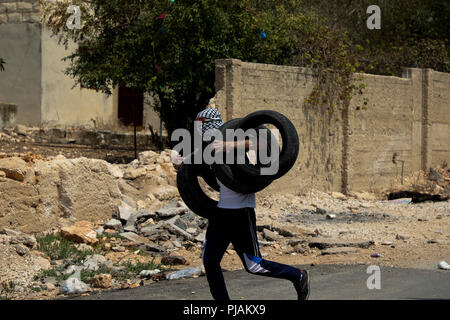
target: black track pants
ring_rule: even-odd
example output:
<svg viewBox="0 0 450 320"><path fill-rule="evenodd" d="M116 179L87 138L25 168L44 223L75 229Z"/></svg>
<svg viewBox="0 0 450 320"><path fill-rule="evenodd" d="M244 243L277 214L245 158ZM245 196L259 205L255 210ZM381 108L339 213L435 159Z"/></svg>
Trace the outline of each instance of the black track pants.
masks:
<svg viewBox="0 0 450 320"><path fill-rule="evenodd" d="M235 250L239 256L247 272L258 275L266 276L284 279L292 281L297 281L302 277L299 269L286 265L262 259L259 249L256 230L256 218L254 208L243 208L241 209L218 209L217 213L210 218L203 250L203 262L211 293L215 300L230 300L226 287L221 268L220 263L225 252L231 242Z"/></svg>

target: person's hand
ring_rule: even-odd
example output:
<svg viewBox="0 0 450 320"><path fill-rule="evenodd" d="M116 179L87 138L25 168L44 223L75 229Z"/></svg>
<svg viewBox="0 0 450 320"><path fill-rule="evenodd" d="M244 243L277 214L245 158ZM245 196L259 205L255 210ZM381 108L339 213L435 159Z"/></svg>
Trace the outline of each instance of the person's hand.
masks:
<svg viewBox="0 0 450 320"><path fill-rule="evenodd" d="M223 152L224 151L226 142L225 142L221 140L214 140L212 143L212 149L213 149L215 153Z"/></svg>
<svg viewBox="0 0 450 320"><path fill-rule="evenodd" d="M179 155L178 155L174 158L172 158L172 162L175 169L178 170L179 168L182 164L185 158Z"/></svg>

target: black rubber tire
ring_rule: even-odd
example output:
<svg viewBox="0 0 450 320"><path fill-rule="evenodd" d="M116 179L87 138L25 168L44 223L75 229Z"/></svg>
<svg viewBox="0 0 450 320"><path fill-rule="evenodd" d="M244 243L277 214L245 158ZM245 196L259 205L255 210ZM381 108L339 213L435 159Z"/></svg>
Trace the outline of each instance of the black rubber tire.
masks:
<svg viewBox="0 0 450 320"><path fill-rule="evenodd" d="M220 187L216 181L216 177L212 168L210 165L205 164L203 165L197 165L197 168L198 176L201 176L206 183L212 188L216 191L220 192Z"/></svg>
<svg viewBox="0 0 450 320"><path fill-rule="evenodd" d="M262 190L272 183L273 180L258 181L254 181L254 179L248 179L246 178L242 179L242 175L235 171L237 165L217 164L213 164L212 167L216 176L220 182L230 189L236 192L247 194L254 193ZM237 119L233 119L229 121L222 125L220 129L222 132L224 139L225 137L225 129L235 129L239 128L240 123L241 119L239 118Z"/></svg>
<svg viewBox="0 0 450 320"><path fill-rule="evenodd" d="M262 110L251 113L240 121L239 127L245 130L252 128L256 128L264 124L272 124L278 129L283 143L279 158L279 165L278 172L273 175L261 175L261 168L247 164L235 164L235 171L238 175L258 181L272 180L280 178L288 172L294 165L298 156L299 150L299 139L297 131L295 127L289 119L280 113L272 110Z"/></svg>
<svg viewBox="0 0 450 320"><path fill-rule="evenodd" d="M205 165L199 165L183 163L178 170L177 175L177 186L181 197L189 209L198 215L205 218L209 219L212 214L216 213L220 210L217 206L218 202L208 197L201 188L197 177L205 173ZM217 188L219 187L215 180Z"/></svg>

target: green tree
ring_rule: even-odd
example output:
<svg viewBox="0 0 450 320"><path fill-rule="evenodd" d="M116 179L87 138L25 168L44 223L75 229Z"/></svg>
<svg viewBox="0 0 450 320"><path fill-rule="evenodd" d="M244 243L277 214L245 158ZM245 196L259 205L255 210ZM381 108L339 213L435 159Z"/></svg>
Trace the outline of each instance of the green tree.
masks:
<svg viewBox="0 0 450 320"><path fill-rule="evenodd" d="M432 68L442 72L450 72L450 44L449 40L450 20L450 2L439 0L380 0L375 2L370 0L303 0L303 10L316 12L326 17L328 25L335 30L340 30L347 33L350 39L355 45L352 50L363 71L377 74L394 75L400 76L404 67ZM366 26L366 21L369 16L366 12L368 6L374 4L379 5L381 12L381 30L369 30Z"/></svg>
<svg viewBox="0 0 450 320"><path fill-rule="evenodd" d="M74 78L75 82L107 93L111 92L112 87L119 84L140 89L156 95L161 103L155 106L170 133L178 127L189 127L193 117L200 110L205 107L208 101L214 95L215 59L234 58L253 62L307 66L313 68L318 76L316 90L312 96L312 103L322 103L335 104L334 100L341 101L347 100L352 90L351 75L355 70L348 52L349 43L345 39L345 35L339 34L328 28L318 13L306 14L301 11L301 0L274 1L220 0L74 0L59 2L43 0L44 21L64 45L73 40L80 45L68 58L71 64L66 73ZM71 4L80 6L82 13L80 30L66 28L67 7Z"/></svg>

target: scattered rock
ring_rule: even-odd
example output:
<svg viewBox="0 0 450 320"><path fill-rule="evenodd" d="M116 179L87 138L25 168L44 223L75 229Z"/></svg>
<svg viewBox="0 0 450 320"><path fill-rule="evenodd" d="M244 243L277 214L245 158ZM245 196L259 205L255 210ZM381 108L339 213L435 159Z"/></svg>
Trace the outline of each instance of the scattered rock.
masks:
<svg viewBox="0 0 450 320"><path fill-rule="evenodd" d="M122 246L115 246L111 248L112 251L117 252L125 252L126 250L126 248Z"/></svg>
<svg viewBox="0 0 450 320"><path fill-rule="evenodd" d="M161 262L162 264L167 265L182 265L186 264L186 260L184 257L178 256L164 256L166 257L162 257Z"/></svg>
<svg viewBox="0 0 450 320"><path fill-rule="evenodd" d="M121 221L120 221L116 219L112 218L104 224L104 228L107 229L121 230L122 229L122 225Z"/></svg>
<svg viewBox="0 0 450 320"><path fill-rule="evenodd" d="M129 168L125 170L123 176L124 179L133 180L142 176L145 176L146 174L146 169L144 168L136 168L138 169L133 168Z"/></svg>
<svg viewBox="0 0 450 320"><path fill-rule="evenodd" d="M149 240L147 239L148 238L142 237L132 232L123 232L125 233L120 233L120 235L130 241L134 242L138 244L144 244L149 243Z"/></svg>
<svg viewBox="0 0 450 320"><path fill-rule="evenodd" d="M317 238L319 239L311 240L308 244L310 248L317 248L322 250L324 249L336 247L351 247L368 248L375 243L373 242L375 241L363 240L343 240L327 239Z"/></svg>
<svg viewBox="0 0 450 320"><path fill-rule="evenodd" d="M93 228L93 224L87 221L78 221L73 225L69 227L65 227L61 228L61 235L62 237L72 241L85 243L90 244L94 244L98 243L97 235Z"/></svg>
<svg viewBox="0 0 450 320"><path fill-rule="evenodd" d="M141 234L148 238L149 241L165 241L170 239L170 236L168 231L164 229L161 229L157 226L149 226L141 229Z"/></svg>
<svg viewBox="0 0 450 320"><path fill-rule="evenodd" d="M172 199L178 195L178 190L176 187L170 186L161 186L154 190L153 193L156 198L161 201L165 200L169 200Z"/></svg>
<svg viewBox="0 0 450 320"><path fill-rule="evenodd" d="M149 243L142 245L139 248L140 250L145 251L161 253L161 252L165 252L165 249L163 247L156 244L147 244Z"/></svg>
<svg viewBox="0 0 450 320"><path fill-rule="evenodd" d="M331 195L333 197L340 200L347 200L347 197L343 194L339 192L332 192Z"/></svg>
<svg viewBox="0 0 450 320"><path fill-rule="evenodd" d="M98 254L94 254L94 255L88 257L84 263L83 266L83 270L93 271L97 271L101 265L106 265L107 263L107 259L103 256Z"/></svg>
<svg viewBox="0 0 450 320"><path fill-rule="evenodd" d="M406 240L410 238L410 236L405 234L397 234L396 237L397 240Z"/></svg>
<svg viewBox="0 0 450 320"><path fill-rule="evenodd" d="M354 253L355 253L359 251L357 248L353 247L331 247L333 248L329 248L322 250L321 254L324 255L345 254Z"/></svg>
<svg viewBox="0 0 450 320"><path fill-rule="evenodd" d="M171 217L185 213L189 210L188 209L184 207L176 207L169 204L165 206L157 211L156 214L158 218L162 219Z"/></svg>
<svg viewBox="0 0 450 320"><path fill-rule="evenodd" d="M171 223L164 223L163 226L166 229L171 233L175 235L178 235L184 237L185 240L194 240L194 238L193 236L177 226Z"/></svg>
<svg viewBox="0 0 450 320"><path fill-rule="evenodd" d="M123 203L119 206L118 207L119 215L119 219L125 222L129 219L131 215L134 211L134 209L130 206L124 202L121 202Z"/></svg>
<svg viewBox="0 0 450 320"><path fill-rule="evenodd" d="M267 229L263 229L263 234L264 238L268 240L269 241L275 241L280 239L280 235L276 232L271 231Z"/></svg>
<svg viewBox="0 0 450 320"><path fill-rule="evenodd" d="M17 253L18 254L21 256L22 256L26 255L29 251L30 250L26 247L20 244L17 244L14 246Z"/></svg>
<svg viewBox="0 0 450 320"><path fill-rule="evenodd" d="M429 179L429 180L434 181L440 182L444 182L444 178L443 175L438 172L432 168L430 168Z"/></svg>
<svg viewBox="0 0 450 320"><path fill-rule="evenodd" d="M98 274L97 276L96 274L92 280L92 286L98 288L102 288L107 289L111 287L112 282L112 278L111 274Z"/></svg>

